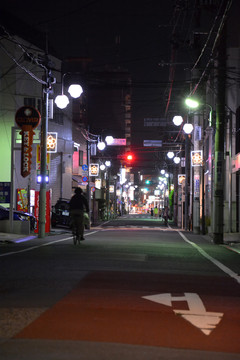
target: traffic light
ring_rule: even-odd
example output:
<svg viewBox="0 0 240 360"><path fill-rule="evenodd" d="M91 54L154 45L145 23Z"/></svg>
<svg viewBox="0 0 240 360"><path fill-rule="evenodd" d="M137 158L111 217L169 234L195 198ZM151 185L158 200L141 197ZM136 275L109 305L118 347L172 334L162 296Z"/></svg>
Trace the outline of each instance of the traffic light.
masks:
<svg viewBox="0 0 240 360"><path fill-rule="evenodd" d="M129 164L130 164L134 161L134 157L133 153L126 153L125 156L125 161Z"/></svg>
<svg viewBox="0 0 240 360"><path fill-rule="evenodd" d="M131 162L133 159L133 155L131 154L127 154L126 158L127 160L127 161Z"/></svg>

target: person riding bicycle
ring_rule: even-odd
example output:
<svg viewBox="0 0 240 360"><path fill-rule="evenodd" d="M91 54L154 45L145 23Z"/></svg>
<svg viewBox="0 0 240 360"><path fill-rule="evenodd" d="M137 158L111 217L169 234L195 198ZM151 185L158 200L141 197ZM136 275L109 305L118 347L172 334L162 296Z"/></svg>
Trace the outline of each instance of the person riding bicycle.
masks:
<svg viewBox="0 0 240 360"><path fill-rule="evenodd" d="M78 188L75 189L75 193L72 197L69 203L70 214L72 222L73 227L75 227L77 236L81 240L85 240L84 237L84 212L85 210L88 214L89 212L89 207L88 202L83 193L82 189L78 187Z"/></svg>

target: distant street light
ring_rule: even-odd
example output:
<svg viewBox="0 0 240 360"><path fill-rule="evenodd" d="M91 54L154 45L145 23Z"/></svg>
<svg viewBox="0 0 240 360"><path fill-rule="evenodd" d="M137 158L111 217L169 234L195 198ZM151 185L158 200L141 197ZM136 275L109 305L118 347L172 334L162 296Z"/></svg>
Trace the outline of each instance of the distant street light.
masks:
<svg viewBox="0 0 240 360"><path fill-rule="evenodd" d="M172 159L174 156L174 152L170 151L167 153L167 157L170 159Z"/></svg>
<svg viewBox="0 0 240 360"><path fill-rule="evenodd" d="M190 123L185 123L183 127L183 132L184 130L185 134L191 134L193 130L193 125Z"/></svg>
<svg viewBox="0 0 240 360"><path fill-rule="evenodd" d="M107 144L108 145L109 145L113 144L114 140L115 139L111 136L106 136L105 141Z"/></svg>
<svg viewBox="0 0 240 360"><path fill-rule="evenodd" d="M175 156L173 160L175 164L179 164L180 162L180 157L176 156L176 158Z"/></svg>
<svg viewBox="0 0 240 360"><path fill-rule="evenodd" d="M174 115L173 120L174 125L179 126L182 124L183 120L182 116L175 116Z"/></svg>
<svg viewBox="0 0 240 360"><path fill-rule="evenodd" d="M185 103L189 108L193 109L198 108L200 104L199 103L197 100L190 98L186 98Z"/></svg>
<svg viewBox="0 0 240 360"><path fill-rule="evenodd" d="M106 167L111 167L111 161L108 160L106 161L105 162Z"/></svg>
<svg viewBox="0 0 240 360"><path fill-rule="evenodd" d="M100 151L104 150L106 146L105 142L101 141L99 142L98 142L97 146Z"/></svg>

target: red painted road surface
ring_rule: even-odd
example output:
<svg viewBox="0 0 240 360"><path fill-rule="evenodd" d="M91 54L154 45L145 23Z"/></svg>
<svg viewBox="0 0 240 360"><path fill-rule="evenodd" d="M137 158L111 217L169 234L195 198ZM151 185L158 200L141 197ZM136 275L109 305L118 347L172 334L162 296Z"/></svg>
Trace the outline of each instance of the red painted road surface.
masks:
<svg viewBox="0 0 240 360"><path fill-rule="evenodd" d="M169 275L150 273L128 272L105 272L90 272L70 293L43 314L31 324L18 334L15 338L33 339L76 340L133 344L188 349L215 351L234 353L240 353L240 316L239 285L235 284L234 280L224 277L224 287L222 277L212 277L181 275ZM201 300L207 312L212 313L222 314L217 325L213 327L208 335L204 334L199 327L192 324L174 311L176 309L184 311L189 310L189 303L183 299L186 293L192 294ZM173 300L171 306L154 302L142 297L157 294L168 294ZM204 313L200 318L204 320ZM195 319L193 314L191 319Z"/></svg>

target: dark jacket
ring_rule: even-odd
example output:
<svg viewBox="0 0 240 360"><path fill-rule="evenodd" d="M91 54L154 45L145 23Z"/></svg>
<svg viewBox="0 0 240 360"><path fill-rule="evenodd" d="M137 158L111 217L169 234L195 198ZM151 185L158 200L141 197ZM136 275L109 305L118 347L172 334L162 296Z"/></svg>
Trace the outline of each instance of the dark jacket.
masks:
<svg viewBox="0 0 240 360"><path fill-rule="evenodd" d="M74 194L69 203L70 211L73 210L86 210L84 211L89 212L89 206L86 198L81 194Z"/></svg>

